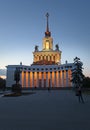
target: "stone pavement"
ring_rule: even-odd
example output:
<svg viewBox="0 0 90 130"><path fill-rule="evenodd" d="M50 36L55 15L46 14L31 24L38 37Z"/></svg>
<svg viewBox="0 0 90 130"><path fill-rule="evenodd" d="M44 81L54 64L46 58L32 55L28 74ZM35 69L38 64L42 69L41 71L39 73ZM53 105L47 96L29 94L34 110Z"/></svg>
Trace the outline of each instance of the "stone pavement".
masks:
<svg viewBox="0 0 90 130"><path fill-rule="evenodd" d="M79 103L77 98L72 90L53 90L49 91L47 90L41 91L43 90L39 90L34 94L24 96L16 97L0 97L0 130L90 130L90 95L83 95L85 102L85 104Z"/></svg>

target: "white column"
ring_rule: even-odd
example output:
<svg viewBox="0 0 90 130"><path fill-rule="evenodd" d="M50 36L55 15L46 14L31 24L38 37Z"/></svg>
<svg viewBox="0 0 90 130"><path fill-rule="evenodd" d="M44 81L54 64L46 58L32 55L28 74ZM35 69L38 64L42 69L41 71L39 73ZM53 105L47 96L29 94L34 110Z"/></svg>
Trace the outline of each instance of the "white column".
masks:
<svg viewBox="0 0 90 130"><path fill-rule="evenodd" d="M34 87L34 72L32 72L32 87Z"/></svg>
<svg viewBox="0 0 90 130"><path fill-rule="evenodd" d="M48 72L46 72L46 87L48 87Z"/></svg>
<svg viewBox="0 0 90 130"><path fill-rule="evenodd" d="M46 54L44 57L46 61Z"/></svg>
<svg viewBox="0 0 90 130"><path fill-rule="evenodd" d="M41 85L43 89L44 85L44 72L42 72L42 85Z"/></svg>
<svg viewBox="0 0 90 130"><path fill-rule="evenodd" d="M56 88L57 86L57 72L55 72L56 79L55 77L56 81L55 79Z"/></svg>
<svg viewBox="0 0 90 130"><path fill-rule="evenodd" d="M48 55L48 61L50 61L50 55Z"/></svg>
<svg viewBox="0 0 90 130"><path fill-rule="evenodd" d="M59 83L60 77L59 71L57 71L57 87L60 87Z"/></svg>
<svg viewBox="0 0 90 130"><path fill-rule="evenodd" d="M39 72L37 72L37 87L39 87Z"/></svg>
<svg viewBox="0 0 90 130"><path fill-rule="evenodd" d="M68 87L68 70L66 70L66 87Z"/></svg>
<svg viewBox="0 0 90 130"><path fill-rule="evenodd" d="M48 61L50 61L50 56L48 54Z"/></svg>
<svg viewBox="0 0 90 130"><path fill-rule="evenodd" d="M52 89L52 72L50 72L50 86Z"/></svg>
<svg viewBox="0 0 90 130"><path fill-rule="evenodd" d="M62 71L59 71L59 86L62 87Z"/></svg>
<svg viewBox="0 0 90 130"><path fill-rule="evenodd" d="M54 87L56 87L56 72L54 72Z"/></svg>
<svg viewBox="0 0 90 130"><path fill-rule="evenodd" d="M37 57L37 61L39 61L39 55L37 55L38 59Z"/></svg>
<svg viewBox="0 0 90 130"><path fill-rule="evenodd" d="M53 61L53 55L51 55L51 61Z"/></svg>
<svg viewBox="0 0 90 130"><path fill-rule="evenodd" d="M30 72L30 89L32 86L32 72Z"/></svg>
<svg viewBox="0 0 90 130"><path fill-rule="evenodd" d="M62 87L64 87L64 69L62 72Z"/></svg>
<svg viewBox="0 0 90 130"><path fill-rule="evenodd" d="M26 86L28 89L28 72L26 70Z"/></svg>
<svg viewBox="0 0 90 130"><path fill-rule="evenodd" d="M28 87L30 87L30 72L28 72Z"/></svg>
<svg viewBox="0 0 90 130"><path fill-rule="evenodd" d="M42 59L42 54L41 56L41 61Z"/></svg>
<svg viewBox="0 0 90 130"><path fill-rule="evenodd" d="M26 87L26 72L24 72L24 87Z"/></svg>

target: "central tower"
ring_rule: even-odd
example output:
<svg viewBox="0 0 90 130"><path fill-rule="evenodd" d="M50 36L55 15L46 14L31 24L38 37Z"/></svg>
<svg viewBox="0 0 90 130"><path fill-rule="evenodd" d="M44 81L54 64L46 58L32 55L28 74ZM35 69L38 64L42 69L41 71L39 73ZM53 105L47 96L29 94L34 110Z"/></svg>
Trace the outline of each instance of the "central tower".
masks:
<svg viewBox="0 0 90 130"><path fill-rule="evenodd" d="M33 58L34 56L33 61L33 65L49 65L60 64L61 62L61 50L60 52L59 47L57 43L55 46L56 47L54 51L53 46L53 38L51 36L51 32L49 30L49 15L47 12L46 17L46 28L45 35L42 42L42 49L40 52L37 45L36 44L35 49L33 53Z"/></svg>
<svg viewBox="0 0 90 130"><path fill-rule="evenodd" d="M47 20L46 18L47 22L47 24L46 28L45 37L43 39L43 51L48 51L53 50L53 38L51 38L51 32L49 30L49 24L48 17L49 19L49 14L47 12L46 16Z"/></svg>

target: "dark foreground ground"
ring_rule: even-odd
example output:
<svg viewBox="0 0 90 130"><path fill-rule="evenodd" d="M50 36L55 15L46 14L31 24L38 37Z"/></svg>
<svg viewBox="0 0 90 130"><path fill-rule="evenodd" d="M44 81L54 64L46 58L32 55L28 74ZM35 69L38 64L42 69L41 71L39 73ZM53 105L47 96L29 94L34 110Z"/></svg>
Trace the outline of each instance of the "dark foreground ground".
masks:
<svg viewBox="0 0 90 130"><path fill-rule="evenodd" d="M16 97L2 97L0 93L0 130L90 130L90 95L83 95L85 102L85 104L79 103L78 101L78 97L76 97L74 92L71 90L50 90L52 91L44 90L38 90L34 91L37 93L33 94Z"/></svg>

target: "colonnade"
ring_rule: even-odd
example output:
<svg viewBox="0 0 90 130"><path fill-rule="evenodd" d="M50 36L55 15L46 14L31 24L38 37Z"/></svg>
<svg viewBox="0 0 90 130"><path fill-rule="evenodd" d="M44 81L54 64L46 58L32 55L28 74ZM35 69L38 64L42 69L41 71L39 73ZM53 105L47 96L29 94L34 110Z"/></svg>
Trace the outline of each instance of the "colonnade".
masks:
<svg viewBox="0 0 90 130"><path fill-rule="evenodd" d="M59 71L55 71L49 72L51 71L47 72L35 72L29 71L31 72L25 71L26 72L22 71L21 75L21 79L20 82L22 85L22 87L31 88L35 87L39 88L37 87L43 87L41 88L46 87L66 87L70 86L68 87L72 86L70 79L71 81L71 70L63 70Z"/></svg>
<svg viewBox="0 0 90 130"><path fill-rule="evenodd" d="M60 60L60 55L58 54L52 55L54 54L51 55L47 54L49 55L39 55L41 56L37 55L34 55L34 62L36 62L40 60L55 61L56 61L58 57L58 60Z"/></svg>

